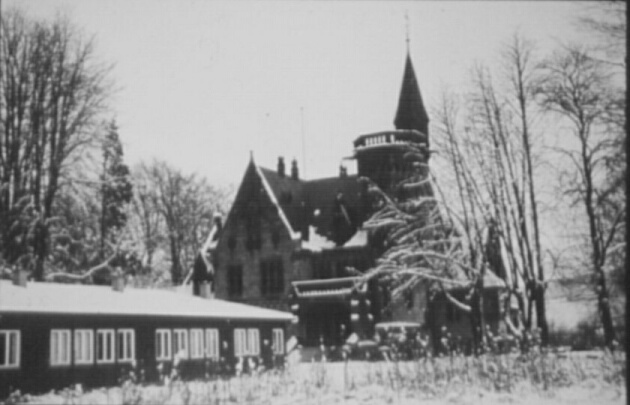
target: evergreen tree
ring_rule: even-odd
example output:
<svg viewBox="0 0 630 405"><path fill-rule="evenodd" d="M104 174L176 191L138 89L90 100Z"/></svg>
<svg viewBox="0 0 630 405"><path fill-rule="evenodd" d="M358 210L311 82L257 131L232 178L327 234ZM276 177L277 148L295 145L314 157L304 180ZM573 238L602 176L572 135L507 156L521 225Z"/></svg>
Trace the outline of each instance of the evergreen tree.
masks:
<svg viewBox="0 0 630 405"><path fill-rule="evenodd" d="M113 120L109 125L102 147L103 155L103 167L101 193L101 239L100 243L101 257L104 255L106 241L112 231L117 231L121 229L125 226L127 219L125 206L130 203L133 196L133 188L129 169L123 160L123 149L119 138L117 124Z"/></svg>

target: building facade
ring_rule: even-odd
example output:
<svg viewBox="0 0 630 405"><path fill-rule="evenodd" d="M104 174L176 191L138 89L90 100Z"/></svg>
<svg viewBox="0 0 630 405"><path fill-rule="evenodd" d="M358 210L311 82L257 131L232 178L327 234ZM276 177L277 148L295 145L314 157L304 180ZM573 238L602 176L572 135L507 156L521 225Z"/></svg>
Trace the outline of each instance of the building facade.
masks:
<svg viewBox="0 0 630 405"><path fill-rule="evenodd" d="M88 387L110 386L118 384L133 372L140 382L155 382L176 367L179 376L184 379L203 378L209 375L233 373L239 363L250 359L269 368L284 364L284 349L286 330L291 320L291 314L214 299L206 299L165 290L122 288L122 283L117 283L115 287L31 282L22 284L0 279L0 400L16 390L32 393L39 393L79 384Z"/></svg>
<svg viewBox="0 0 630 405"><path fill-rule="evenodd" d="M384 250L383 243L376 234L366 231L362 226L374 211L366 183L360 178L368 178L394 200L400 201L421 195L432 196L433 192L429 185L411 195L399 184L419 170L403 157L411 144L428 152L429 146L428 118L411 59L408 53L393 129L358 136L353 144L353 156L357 163L357 175L349 175L343 166L336 177L307 180L300 179L297 161L292 161L289 169L282 157L274 170L261 167L251 158L231 208L224 222L216 225L205 248L212 261L213 273L211 277L201 271L193 280L196 284L211 278L218 298L293 312L294 318L294 333L304 345L339 344L352 332L361 338L373 336L375 323L392 319L425 323L426 291L421 287L411 292L405 303L392 304L387 291L375 282L363 283L359 275L375 265L375 261ZM429 152L424 155L424 175L428 174Z"/></svg>

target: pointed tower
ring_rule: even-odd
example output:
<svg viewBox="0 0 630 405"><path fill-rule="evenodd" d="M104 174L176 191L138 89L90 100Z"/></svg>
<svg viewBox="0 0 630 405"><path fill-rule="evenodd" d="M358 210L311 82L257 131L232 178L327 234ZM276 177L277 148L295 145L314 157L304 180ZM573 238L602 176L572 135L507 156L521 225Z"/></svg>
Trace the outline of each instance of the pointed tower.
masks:
<svg viewBox="0 0 630 405"><path fill-rule="evenodd" d="M400 187L401 181L408 179L417 172L412 162L406 161L404 157L410 143L422 146L428 151L428 126L429 120L418 85L410 56L408 51L396 115L394 121L396 129L363 135L358 137L354 142L354 156L357 161L358 175L369 178L393 198L403 200L412 196ZM427 151L425 163L428 164L429 156Z"/></svg>
<svg viewBox="0 0 630 405"><path fill-rule="evenodd" d="M409 53L407 53L406 63L403 78L396 115L394 121L396 129L414 129L428 136L428 127L429 119L425 109L413 66Z"/></svg>

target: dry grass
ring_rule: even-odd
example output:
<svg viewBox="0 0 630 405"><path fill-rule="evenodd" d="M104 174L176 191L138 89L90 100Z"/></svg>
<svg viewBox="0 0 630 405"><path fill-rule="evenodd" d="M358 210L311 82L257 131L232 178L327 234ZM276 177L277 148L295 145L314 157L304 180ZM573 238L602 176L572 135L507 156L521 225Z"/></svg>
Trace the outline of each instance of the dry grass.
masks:
<svg viewBox="0 0 630 405"><path fill-rule="evenodd" d="M270 371L228 378L193 381L170 380L161 385L140 385L128 380L119 387L95 390L85 393L72 389L37 397L15 397L16 401L25 400L34 403L83 404L216 404L370 404L411 404L421 400L428 404L449 403L463 404L488 403L565 403L569 404L606 403L625 403L625 384L626 372L625 353L592 352L563 354L536 352L524 356L515 354L487 355L479 357L451 356L402 362L319 362L288 365L284 370Z"/></svg>

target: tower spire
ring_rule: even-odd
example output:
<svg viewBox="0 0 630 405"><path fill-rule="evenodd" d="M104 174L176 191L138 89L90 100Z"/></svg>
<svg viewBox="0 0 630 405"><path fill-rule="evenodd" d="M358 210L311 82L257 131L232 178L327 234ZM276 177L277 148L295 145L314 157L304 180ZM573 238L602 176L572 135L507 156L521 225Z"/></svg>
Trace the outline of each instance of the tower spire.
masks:
<svg viewBox="0 0 630 405"><path fill-rule="evenodd" d="M429 119L426 111L424 105L409 52L407 52L406 62L396 115L394 122L396 129L414 129L428 135L428 127Z"/></svg>

